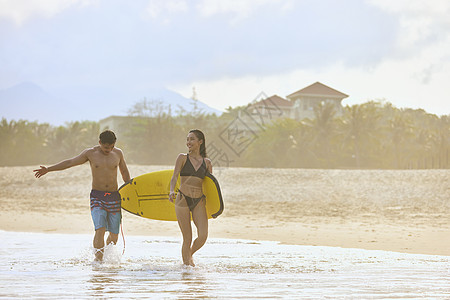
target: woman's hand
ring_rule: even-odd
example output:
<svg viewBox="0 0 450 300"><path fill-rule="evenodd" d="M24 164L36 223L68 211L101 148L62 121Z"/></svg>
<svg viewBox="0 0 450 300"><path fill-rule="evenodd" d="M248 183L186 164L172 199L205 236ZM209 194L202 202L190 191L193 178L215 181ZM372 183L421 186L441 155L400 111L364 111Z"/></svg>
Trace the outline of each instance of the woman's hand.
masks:
<svg viewBox="0 0 450 300"><path fill-rule="evenodd" d="M174 203L175 193L176 192L172 191L169 193L169 201L173 203Z"/></svg>

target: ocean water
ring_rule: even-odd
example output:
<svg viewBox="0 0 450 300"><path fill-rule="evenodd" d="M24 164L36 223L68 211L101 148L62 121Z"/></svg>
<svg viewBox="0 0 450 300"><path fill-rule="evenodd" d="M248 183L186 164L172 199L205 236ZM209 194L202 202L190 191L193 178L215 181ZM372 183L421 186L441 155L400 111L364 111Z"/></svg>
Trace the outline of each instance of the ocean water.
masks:
<svg viewBox="0 0 450 300"><path fill-rule="evenodd" d="M450 256L417 255L382 251L311 246L283 245L276 242L265 242L245 240L209 239L206 244L195 256L196 268L181 265L180 238L166 237L127 236L123 255L123 241L106 249L104 263L93 263L92 235L66 234L24 233L0 231L0 298L5 299L214 299L292 299L301 298L316 299L331 298L340 299L433 298L439 299L450 298Z"/></svg>

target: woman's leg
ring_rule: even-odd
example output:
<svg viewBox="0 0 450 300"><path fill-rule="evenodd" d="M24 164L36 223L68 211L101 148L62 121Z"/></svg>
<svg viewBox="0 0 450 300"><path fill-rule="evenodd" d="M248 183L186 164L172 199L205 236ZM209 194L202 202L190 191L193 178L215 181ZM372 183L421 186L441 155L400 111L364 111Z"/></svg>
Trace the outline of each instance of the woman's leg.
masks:
<svg viewBox="0 0 450 300"><path fill-rule="evenodd" d="M191 249L192 237L192 233L190 215L190 211L188 207L184 198L183 199L179 193L175 203L175 210L177 217L178 223L183 237L182 252L182 257L184 265L193 265L192 260Z"/></svg>
<svg viewBox="0 0 450 300"><path fill-rule="evenodd" d="M204 245L207 239L208 233L208 221L205 204L205 199L202 199L193 210L192 215L193 221L197 228L197 233L198 237L195 240L192 246L191 251L191 256Z"/></svg>

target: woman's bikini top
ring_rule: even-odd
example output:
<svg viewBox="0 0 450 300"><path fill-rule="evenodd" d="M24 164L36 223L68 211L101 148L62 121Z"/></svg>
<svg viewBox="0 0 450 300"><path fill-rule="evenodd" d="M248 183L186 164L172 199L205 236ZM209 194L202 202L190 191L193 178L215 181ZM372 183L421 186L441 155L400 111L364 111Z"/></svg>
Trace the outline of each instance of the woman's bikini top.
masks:
<svg viewBox="0 0 450 300"><path fill-rule="evenodd" d="M180 172L180 176L194 176L202 179L206 176L207 170L206 164L204 158L202 163L200 167L196 170L195 169L191 162L189 158L189 154L187 154L187 158L185 163L183 167Z"/></svg>

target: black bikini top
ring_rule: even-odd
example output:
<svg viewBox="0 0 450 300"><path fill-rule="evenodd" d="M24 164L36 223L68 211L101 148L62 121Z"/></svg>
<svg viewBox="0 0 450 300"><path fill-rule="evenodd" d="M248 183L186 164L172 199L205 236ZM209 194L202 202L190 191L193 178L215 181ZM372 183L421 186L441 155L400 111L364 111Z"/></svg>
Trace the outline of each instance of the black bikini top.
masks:
<svg viewBox="0 0 450 300"><path fill-rule="evenodd" d="M206 164L204 158L202 163L200 167L196 170L195 169L191 162L189 158L189 154L187 154L187 157L186 162L180 172L180 176L194 176L202 179L206 176L207 170Z"/></svg>

